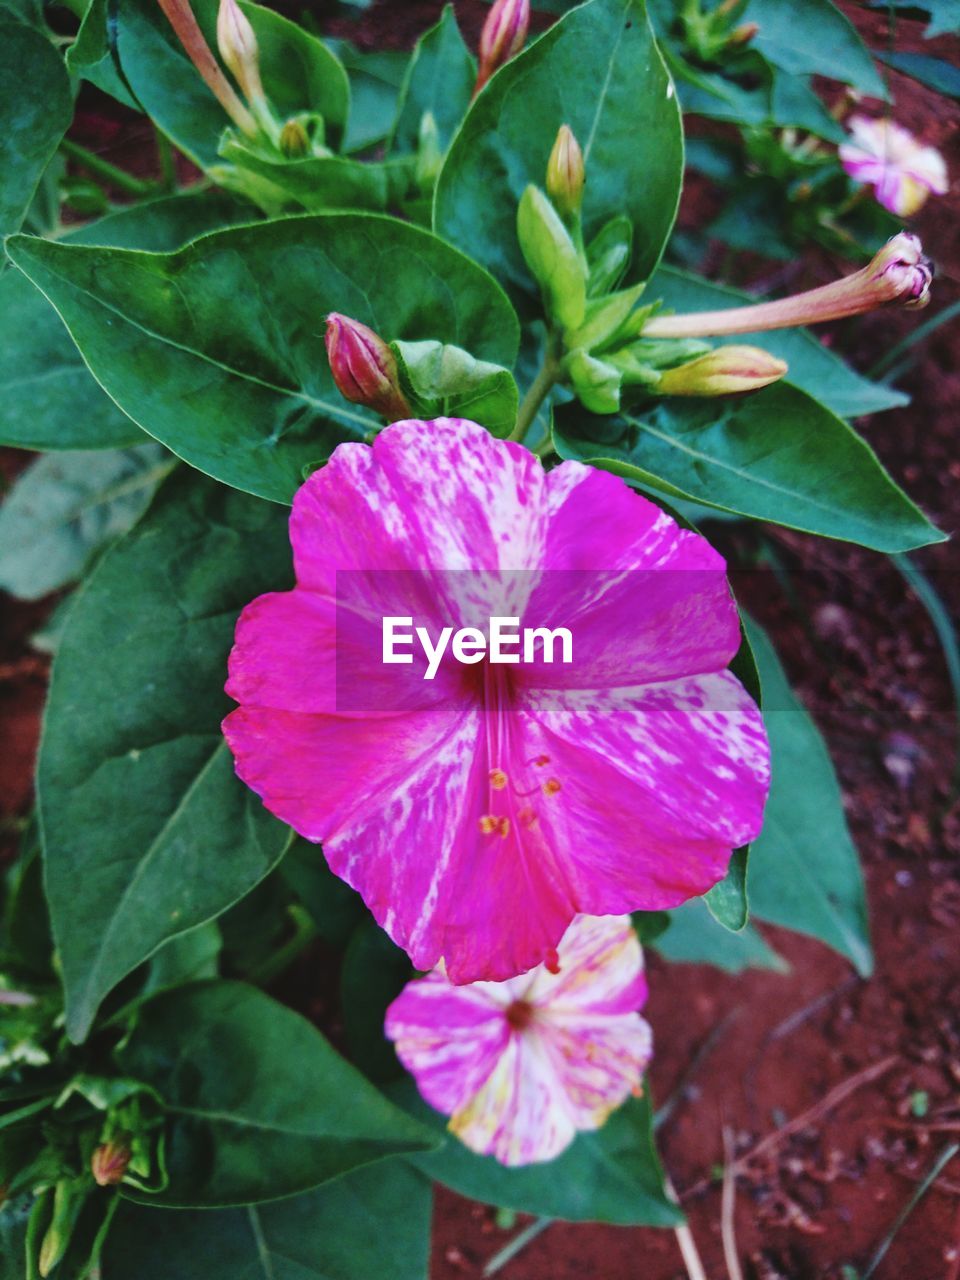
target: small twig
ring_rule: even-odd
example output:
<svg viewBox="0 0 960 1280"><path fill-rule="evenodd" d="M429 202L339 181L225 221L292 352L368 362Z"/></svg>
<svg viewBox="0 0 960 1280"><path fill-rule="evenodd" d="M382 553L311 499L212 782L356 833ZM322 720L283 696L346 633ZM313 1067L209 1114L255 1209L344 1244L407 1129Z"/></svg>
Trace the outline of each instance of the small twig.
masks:
<svg viewBox="0 0 960 1280"><path fill-rule="evenodd" d="M935 1182L939 1174L960 1150L960 1144L953 1143L942 1151L932 1166L897 1217L892 1227L877 1249L862 1276L861 1280L868 1280L873 1275L891 1246L896 1236L909 1217L920 1200Z"/></svg>
<svg viewBox="0 0 960 1280"><path fill-rule="evenodd" d="M725 1124L722 1131L725 1163L723 1180L721 1206L721 1235L725 1262L730 1280L743 1280L743 1273L740 1265L735 1230L735 1210L736 1182L733 1169L735 1159L732 1132Z"/></svg>
<svg viewBox="0 0 960 1280"><path fill-rule="evenodd" d="M814 1106L768 1135L747 1152L736 1159L731 1167L734 1174L742 1172L751 1161L777 1146L788 1137L809 1127L828 1113L861 1087L879 1078L893 1068L900 1060L899 1055L892 1055L856 1073L838 1085ZM712 1184L711 1179L702 1179L683 1193L682 1199L687 1199L709 1188Z"/></svg>
<svg viewBox="0 0 960 1280"><path fill-rule="evenodd" d="M547 1217L542 1217L536 1219L519 1233L490 1259L484 1268L482 1274L485 1279L496 1274L536 1238L551 1225L554 1219Z"/></svg>
<svg viewBox="0 0 960 1280"><path fill-rule="evenodd" d="M695 1241L688 1225L685 1223L673 1228L688 1275L689 1280L708 1280ZM679 1206L679 1198L669 1176L664 1174L664 1189L669 1199Z"/></svg>
<svg viewBox="0 0 960 1280"><path fill-rule="evenodd" d="M960 1121L943 1121L921 1122L894 1117L890 1117L884 1122L890 1127L920 1133L960 1133Z"/></svg>
<svg viewBox="0 0 960 1280"><path fill-rule="evenodd" d="M69 138L62 138L59 148L80 167L130 195L145 196L157 191L158 187L155 182L137 178L123 170Z"/></svg>

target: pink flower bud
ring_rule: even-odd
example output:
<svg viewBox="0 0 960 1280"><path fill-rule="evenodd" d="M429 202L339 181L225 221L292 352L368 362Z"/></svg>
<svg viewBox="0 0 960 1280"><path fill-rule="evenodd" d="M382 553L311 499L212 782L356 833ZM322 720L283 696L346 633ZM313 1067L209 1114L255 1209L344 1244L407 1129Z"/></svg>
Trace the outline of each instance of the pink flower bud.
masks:
<svg viewBox="0 0 960 1280"><path fill-rule="evenodd" d="M252 137L258 133L258 126L252 115L243 104L216 61L197 22L188 0L157 0L186 52L209 89L219 101L224 110L242 132Z"/></svg>
<svg viewBox="0 0 960 1280"><path fill-rule="evenodd" d="M907 232L901 232L892 238L877 254L866 269L877 286L877 300L882 303L901 302L906 308L924 308L929 303L929 293L934 274L932 263L923 253L921 241L917 236Z"/></svg>
<svg viewBox="0 0 960 1280"><path fill-rule="evenodd" d="M126 1144L115 1140L101 1145L94 1151L91 1161L91 1172L96 1183L103 1187L118 1185L123 1179L131 1158L131 1151Z"/></svg>
<svg viewBox="0 0 960 1280"><path fill-rule="evenodd" d="M369 407L391 422L411 417L411 411L400 388L397 362L393 353L384 341L366 325L336 312L328 315L325 341L332 374L338 390L348 401Z"/></svg>
<svg viewBox="0 0 960 1280"><path fill-rule="evenodd" d="M547 192L561 217L567 220L577 217L581 208L585 174L583 154L575 135L567 125L563 124L560 128L549 159L546 176Z"/></svg>
<svg viewBox="0 0 960 1280"><path fill-rule="evenodd" d="M731 345L718 348L661 374L656 390L659 394L683 396L713 396L739 393L758 389L779 380L786 374L788 367L785 362L762 349L745 345Z"/></svg>
<svg viewBox="0 0 960 1280"><path fill-rule="evenodd" d="M264 95L259 70L259 48L253 28L235 0L220 0L217 22L217 43L222 59L234 77L249 102L262 99Z"/></svg>
<svg viewBox="0 0 960 1280"><path fill-rule="evenodd" d="M474 94L478 93L497 69L517 54L523 47L528 33L530 18L530 0L495 0L482 29L479 48L480 60L479 72Z"/></svg>

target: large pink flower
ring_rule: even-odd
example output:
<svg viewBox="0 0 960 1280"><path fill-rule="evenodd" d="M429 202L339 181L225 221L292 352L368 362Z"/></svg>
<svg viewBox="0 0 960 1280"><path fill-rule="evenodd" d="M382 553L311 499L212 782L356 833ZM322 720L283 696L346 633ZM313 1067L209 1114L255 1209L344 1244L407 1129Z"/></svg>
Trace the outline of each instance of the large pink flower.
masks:
<svg viewBox="0 0 960 1280"><path fill-rule="evenodd" d="M739 646L738 619L720 556L613 475L568 461L546 474L535 456L468 421L399 422L381 432L373 446L342 444L296 494L291 521L297 587L256 599L239 618L226 691L242 705L223 722L239 775L277 816L323 847L331 868L360 892L379 923L422 970L443 961L453 982L511 978L551 956L573 916L670 907L707 890L726 873L731 850L757 835L768 784L768 748L759 711L726 666ZM447 656L433 681L423 680L423 663L400 667L381 663L380 625L383 615L410 615L431 625L473 623L496 614L572 629L576 648L573 665L465 666Z"/></svg>
<svg viewBox="0 0 960 1280"><path fill-rule="evenodd" d="M901 217L907 217L918 211L931 193L945 194L948 189L946 165L942 155L933 147L923 145L903 127L890 120L853 116L849 122L852 139L839 147L839 155L845 171L857 181L873 186L877 201L891 212Z"/></svg>
<svg viewBox="0 0 960 1280"><path fill-rule="evenodd" d="M642 951L628 917L578 917L570 926L560 944L557 963L502 983L480 982L455 987L439 970L410 983L387 1011L385 1030L428 1103L451 1118L449 1128L471 1149L511 1166L547 1160L559 1154L581 1130L595 1130L641 1083L652 1049L650 1026L637 1013L647 996Z"/></svg>

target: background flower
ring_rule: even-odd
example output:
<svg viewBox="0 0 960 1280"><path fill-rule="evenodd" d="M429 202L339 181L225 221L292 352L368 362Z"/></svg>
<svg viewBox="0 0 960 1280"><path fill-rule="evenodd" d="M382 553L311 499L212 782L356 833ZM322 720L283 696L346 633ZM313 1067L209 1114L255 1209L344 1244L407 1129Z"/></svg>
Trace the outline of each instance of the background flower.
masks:
<svg viewBox="0 0 960 1280"><path fill-rule="evenodd" d="M873 186L877 201L896 216L908 217L920 209L931 193L944 194L948 191L947 169L943 157L934 147L923 145L903 127L889 120L854 116L848 121L852 140L839 146L839 155L845 171L858 182Z"/></svg>
<svg viewBox="0 0 960 1280"><path fill-rule="evenodd" d="M553 1159L570 1144L577 1131L597 1129L640 1083L652 1052L651 1027L635 1012L645 1002L647 991L641 947L628 917L579 917L571 924L560 944L556 963L503 983L478 982L457 988L439 970L409 984L388 1009L385 1028L404 1066L412 1073L424 1098L438 1111L451 1116L449 1127L469 1148L512 1166Z"/></svg>
<svg viewBox="0 0 960 1280"><path fill-rule="evenodd" d="M767 741L758 709L726 667L740 645L739 620L718 554L615 476L568 461L547 474L532 453L462 420L394 423L369 447L343 444L296 495L290 523L298 587L254 600L239 620L227 691L242 705L223 722L239 774L277 815L323 847L332 869L360 892L380 924L423 970L443 959L453 982L513 978L550 955L574 916L671 907L710 888L726 873L731 851L758 833L769 777ZM525 625L568 626L576 639L572 666L463 666L449 658L429 683L418 666L388 667L381 662L380 619L387 614L416 615L431 626L477 624L495 614L519 615Z"/></svg>

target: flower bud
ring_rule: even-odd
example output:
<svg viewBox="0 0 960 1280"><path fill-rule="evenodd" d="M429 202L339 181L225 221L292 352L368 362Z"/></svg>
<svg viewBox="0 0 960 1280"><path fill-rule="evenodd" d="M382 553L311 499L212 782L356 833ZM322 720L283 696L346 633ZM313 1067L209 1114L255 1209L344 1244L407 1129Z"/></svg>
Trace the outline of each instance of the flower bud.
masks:
<svg viewBox="0 0 960 1280"><path fill-rule="evenodd" d="M656 387L657 394L681 396L716 396L755 390L777 381L786 374L788 367L786 363L763 349L744 345L731 345L718 348L661 374Z"/></svg>
<svg viewBox="0 0 960 1280"><path fill-rule="evenodd" d="M280 150L288 159L298 159L304 157L310 149L310 139L302 120L298 118L291 118L286 121L280 130L279 141Z"/></svg>
<svg viewBox="0 0 960 1280"><path fill-rule="evenodd" d="M547 192L555 207L565 221L576 219L580 213L585 176L583 155L576 137L567 125L563 123L559 130L548 163L546 177Z"/></svg>
<svg viewBox="0 0 960 1280"><path fill-rule="evenodd" d="M929 301L929 293L934 273L931 261L923 254L921 242L917 236L907 232L901 232L892 238L875 256L866 269L878 289L877 302L902 302L905 307L915 309L925 307Z"/></svg>
<svg viewBox="0 0 960 1280"><path fill-rule="evenodd" d="M566 227L552 204L538 188L530 184L525 190L518 208L517 230L520 247L527 265L541 288L549 317L567 331L577 329L583 322L586 309L586 290L587 270Z"/></svg>
<svg viewBox="0 0 960 1280"><path fill-rule="evenodd" d="M123 1179L131 1158L130 1148L122 1141L115 1140L100 1144L91 1156L91 1172L96 1183L102 1187L118 1185Z"/></svg>
<svg viewBox="0 0 960 1280"><path fill-rule="evenodd" d="M239 7L237 0L220 0L217 22L217 42L221 57L250 103L263 99L264 95L259 70L259 53L258 44L251 24Z"/></svg>
<svg viewBox="0 0 960 1280"><path fill-rule="evenodd" d="M748 44L756 35L760 29L760 24L754 21L749 21L741 24L735 28L730 34L728 41L728 45L732 47L742 46Z"/></svg>
<svg viewBox="0 0 960 1280"><path fill-rule="evenodd" d="M474 95L478 93L497 69L511 59L522 49L526 39L530 20L530 0L495 0L482 29L479 48L480 64Z"/></svg>
<svg viewBox="0 0 960 1280"><path fill-rule="evenodd" d="M328 314L325 342L332 374L338 390L348 401L370 407L390 422L411 417L411 411L400 388L396 357L384 341L366 325L337 313Z"/></svg>

